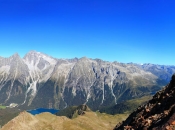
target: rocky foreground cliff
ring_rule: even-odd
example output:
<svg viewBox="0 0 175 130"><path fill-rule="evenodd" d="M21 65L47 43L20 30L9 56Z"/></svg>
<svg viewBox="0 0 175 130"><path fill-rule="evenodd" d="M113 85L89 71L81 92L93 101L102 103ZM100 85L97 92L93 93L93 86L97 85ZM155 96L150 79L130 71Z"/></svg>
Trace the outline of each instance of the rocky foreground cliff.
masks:
<svg viewBox="0 0 175 130"><path fill-rule="evenodd" d="M171 82L165 87L154 95L152 99L146 104L137 108L124 122L118 124L115 128L115 130L132 130L130 129L139 130L175 130L175 73L172 77Z"/></svg>
<svg viewBox="0 0 175 130"><path fill-rule="evenodd" d="M34 51L31 51L22 58L17 54L7 58L0 57L0 104L7 106L13 107L15 106L21 109L29 109L41 107L48 108L53 108L62 109L70 106L83 104L87 104L92 110L97 110L101 107L111 106L126 100L140 97L154 93L160 89L164 85L169 82L171 76L175 71L175 66L167 66L148 64L141 65L137 64L131 63L126 64L117 62L109 62L98 59L92 59L84 57L79 59L78 58L70 59L57 59L42 53Z"/></svg>

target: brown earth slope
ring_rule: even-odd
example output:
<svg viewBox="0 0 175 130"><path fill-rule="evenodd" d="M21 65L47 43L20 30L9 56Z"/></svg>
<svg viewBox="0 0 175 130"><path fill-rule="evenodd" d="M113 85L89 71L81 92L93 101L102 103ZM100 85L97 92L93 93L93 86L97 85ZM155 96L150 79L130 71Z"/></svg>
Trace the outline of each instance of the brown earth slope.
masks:
<svg viewBox="0 0 175 130"><path fill-rule="evenodd" d="M117 115L114 116L102 113L89 111L87 112L84 113L86 114L80 115L76 118L72 119L70 119L64 116L58 116L45 112L47 113L42 113L34 116L27 112L22 112L16 117L3 126L1 130L109 130L113 129L116 123L116 121L118 122L124 120L129 115L125 114L121 114Z"/></svg>
<svg viewBox="0 0 175 130"><path fill-rule="evenodd" d="M156 93L150 101L146 104L139 107L123 122L118 124L114 129L115 130L133 130L131 129L138 130L175 130L175 74L174 74L170 83L160 91Z"/></svg>

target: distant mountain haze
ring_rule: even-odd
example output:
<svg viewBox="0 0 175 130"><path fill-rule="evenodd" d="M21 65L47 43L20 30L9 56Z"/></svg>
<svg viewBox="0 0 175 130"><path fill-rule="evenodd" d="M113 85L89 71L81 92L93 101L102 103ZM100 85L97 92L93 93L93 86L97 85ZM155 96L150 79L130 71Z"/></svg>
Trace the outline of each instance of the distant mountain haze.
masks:
<svg viewBox="0 0 175 130"><path fill-rule="evenodd" d="M86 104L93 110L97 110L102 107L111 106L121 102L127 100L140 97L154 93L159 90L170 81L172 73L175 73L175 66L170 66L150 64L143 64L143 65L132 63L124 64L124 63L104 61L100 59L91 59L86 57L71 59L57 59L42 53L34 51L31 51L22 58L17 54L12 55L11 57L7 58L0 57L0 103L7 106L11 106L15 105L22 109L45 108L51 108L62 109L71 106L75 105Z"/></svg>

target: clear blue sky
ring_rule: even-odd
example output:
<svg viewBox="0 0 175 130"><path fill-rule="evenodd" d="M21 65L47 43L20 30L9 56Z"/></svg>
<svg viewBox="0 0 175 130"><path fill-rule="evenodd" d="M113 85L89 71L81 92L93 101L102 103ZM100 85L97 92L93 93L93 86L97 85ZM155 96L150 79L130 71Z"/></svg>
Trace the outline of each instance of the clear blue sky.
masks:
<svg viewBox="0 0 175 130"><path fill-rule="evenodd" d="M0 0L0 56L8 57L17 51L21 57L31 50L42 52L57 58L72 58L77 57L79 58L85 56L91 58L98 58L109 61L117 61L127 63L127 62L144 63L150 63L170 65L175 65L175 1L173 0Z"/></svg>

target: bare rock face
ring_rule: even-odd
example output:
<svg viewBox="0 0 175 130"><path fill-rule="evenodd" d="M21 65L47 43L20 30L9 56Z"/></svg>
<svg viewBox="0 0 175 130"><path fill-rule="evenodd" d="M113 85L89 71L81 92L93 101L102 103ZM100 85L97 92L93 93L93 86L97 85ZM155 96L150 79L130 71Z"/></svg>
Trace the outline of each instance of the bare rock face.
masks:
<svg viewBox="0 0 175 130"><path fill-rule="evenodd" d="M27 66L19 56L18 54L14 54L14 55L8 58L1 58L0 61L0 97L0 102L3 103L10 104L9 99L12 99L12 104L15 100L16 103L22 102L25 97L26 87L23 86L27 86L26 77L30 76L29 75L29 70Z"/></svg>
<svg viewBox="0 0 175 130"><path fill-rule="evenodd" d="M129 130L131 129L138 130L136 129L140 130L144 129L145 130L149 129L152 130L174 130L175 128L175 85L175 74L174 74L169 84L164 88L156 93L150 101L146 104L138 108L123 122L118 124L114 129L117 130L122 130L124 129Z"/></svg>
<svg viewBox="0 0 175 130"><path fill-rule="evenodd" d="M78 59L79 58L69 59L57 59L42 53L34 51L31 51L22 58L17 54L7 58L0 57L0 103L7 106L13 103L18 104L17 106L24 109L29 108L43 107L48 108L48 107L60 109L70 106L75 105L86 104L93 110L97 110L101 107L109 106L130 99L139 97L153 93L157 92L161 88L163 84L167 83L168 76L175 71L174 66L164 66L164 68L159 67L158 71L152 73L152 67L157 67L157 65L146 66L146 65L141 66L141 65L131 63L127 64L116 62L109 62L98 59L92 59L85 57ZM166 71L167 77L160 76L161 74Z"/></svg>

